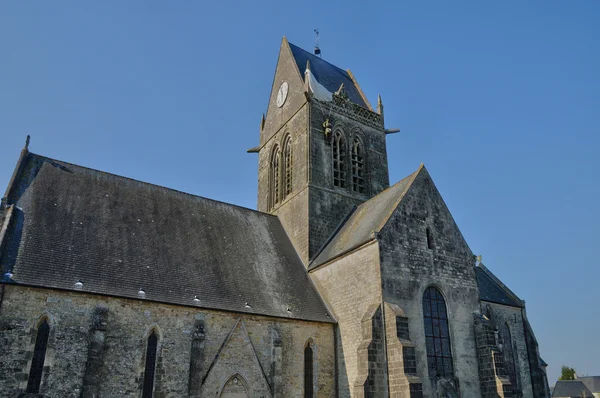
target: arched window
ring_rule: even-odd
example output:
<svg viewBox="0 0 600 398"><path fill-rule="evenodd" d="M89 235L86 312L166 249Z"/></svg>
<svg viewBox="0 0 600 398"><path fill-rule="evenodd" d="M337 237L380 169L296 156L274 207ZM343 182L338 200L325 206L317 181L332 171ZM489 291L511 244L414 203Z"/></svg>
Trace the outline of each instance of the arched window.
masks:
<svg viewBox="0 0 600 398"><path fill-rule="evenodd" d="M364 169L364 156L362 147L360 141L356 137L353 142L352 151L352 156L351 160L352 168L352 189L354 192L363 193L365 192Z"/></svg>
<svg viewBox="0 0 600 398"><path fill-rule="evenodd" d="M38 327L34 350L26 391L28 393L38 393L41 382L46 354L50 328L47 318L44 318Z"/></svg>
<svg viewBox="0 0 600 398"><path fill-rule="evenodd" d="M502 341L502 348L504 359L506 373L512 385L513 391L518 388L517 383L517 376L516 369L515 358L512 339L509 327L507 323L505 323L500 332Z"/></svg>
<svg viewBox="0 0 600 398"><path fill-rule="evenodd" d="M345 172L346 152L345 141L343 135L340 131L336 131L334 135L333 144L333 164L334 182L334 186L342 188L345 188L346 184L345 177Z"/></svg>
<svg viewBox="0 0 600 398"><path fill-rule="evenodd" d="M152 330L147 340L147 345L145 366L142 398L151 398L153 395L155 373L157 354L158 336L155 329Z"/></svg>
<svg viewBox="0 0 600 398"><path fill-rule="evenodd" d="M429 287L424 291L423 302L424 324L425 328L426 346L429 376L431 378L453 376L453 369L447 312L444 298L439 290L434 287Z"/></svg>
<svg viewBox="0 0 600 398"><path fill-rule="evenodd" d="M271 209L279 202L280 196L280 151L277 145L273 150L271 155L269 177L269 208Z"/></svg>
<svg viewBox="0 0 600 398"><path fill-rule="evenodd" d="M313 378L314 374L313 371L314 367L313 350L311 345L307 344L304 351L304 398L314 398L314 384Z"/></svg>
<svg viewBox="0 0 600 398"><path fill-rule="evenodd" d="M292 192L292 158L291 137L287 136L284 142L283 147L283 171L282 175L284 180L283 196L286 197Z"/></svg>

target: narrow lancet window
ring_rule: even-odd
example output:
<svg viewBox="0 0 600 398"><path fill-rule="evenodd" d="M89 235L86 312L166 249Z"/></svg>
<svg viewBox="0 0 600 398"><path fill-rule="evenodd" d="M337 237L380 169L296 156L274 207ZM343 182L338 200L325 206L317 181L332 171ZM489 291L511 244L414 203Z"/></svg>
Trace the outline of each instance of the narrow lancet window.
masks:
<svg viewBox="0 0 600 398"><path fill-rule="evenodd" d="M155 373L157 354L158 337L155 330L153 329L150 334L147 341L146 361L145 366L142 398L152 398L153 394Z"/></svg>
<svg viewBox="0 0 600 398"><path fill-rule="evenodd" d="M276 146L273 151L271 156L269 178L269 208L272 209L275 205L279 203L280 197L280 151L278 146Z"/></svg>
<svg viewBox="0 0 600 398"><path fill-rule="evenodd" d="M334 186L342 188L345 188L346 184L345 177L345 171L346 151L344 138L342 133L338 131L334 134L333 149L333 164L334 182Z"/></svg>
<svg viewBox="0 0 600 398"><path fill-rule="evenodd" d="M38 327L34 351L26 391L28 393L39 393L40 386L42 378L43 370L46 354L49 335L50 327L46 318L45 317Z"/></svg>
<svg viewBox="0 0 600 398"><path fill-rule="evenodd" d="M428 249L432 250L434 247L433 236L429 227L427 228L426 229L426 236Z"/></svg>
<svg viewBox="0 0 600 398"><path fill-rule="evenodd" d="M430 378L448 377L453 375L453 367L449 332L448 319L445 301L440 291L434 287L429 287L424 291L423 302L423 308L427 358L428 362L428 372Z"/></svg>
<svg viewBox="0 0 600 398"><path fill-rule="evenodd" d="M283 173L284 185L283 194L286 198L292 191L292 160L291 138L289 135L284 142L283 151Z"/></svg>
<svg viewBox="0 0 600 398"><path fill-rule="evenodd" d="M307 345L304 351L304 398L314 398L313 373L313 350L311 346Z"/></svg>
<svg viewBox="0 0 600 398"><path fill-rule="evenodd" d="M518 383L516 369L515 357L513 348L513 344L511 334L508 324L505 323L501 331L502 349L503 354L506 373L510 381L512 386L513 392L518 388L517 383Z"/></svg>
<svg viewBox="0 0 600 398"><path fill-rule="evenodd" d="M352 148L352 189L354 192L363 193L365 192L364 173L364 160L363 151L359 140L355 138Z"/></svg>

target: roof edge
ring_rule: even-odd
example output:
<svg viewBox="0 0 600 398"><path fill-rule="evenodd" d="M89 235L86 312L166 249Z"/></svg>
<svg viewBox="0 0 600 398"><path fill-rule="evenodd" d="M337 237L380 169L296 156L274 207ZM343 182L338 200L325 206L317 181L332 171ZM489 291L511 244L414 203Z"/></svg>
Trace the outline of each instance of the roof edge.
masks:
<svg viewBox="0 0 600 398"><path fill-rule="evenodd" d="M14 170L12 175L9 181L7 188L3 197L2 198L2 207L7 204L8 199L10 195L24 163L26 156L30 153L28 148L29 144L30 137L28 134L26 141L25 147L22 149ZM2 209L0 207L0 212Z"/></svg>
<svg viewBox="0 0 600 398"><path fill-rule="evenodd" d="M409 179L408 183L391 208L390 212L384 217L382 222L378 228L376 232L380 232L387 224L389 220L405 196L412 186L417 177L425 167L423 163L421 163L417 170L412 173L408 176L402 179L392 186L387 189L389 189L405 180L405 179Z"/></svg>
<svg viewBox="0 0 600 398"><path fill-rule="evenodd" d="M146 298L142 299L135 297L113 294L102 293L83 290L79 290L56 287L38 285L14 281L10 282L6 282L0 278L0 285L5 286L25 287L49 290L54 290L64 292L82 294L86 294L103 297L109 297L146 302L156 303L186 308L193 308L214 311L226 312L231 313L250 316L260 316L285 320L298 321L313 322L325 324L335 324L338 322L334 319L328 320L320 320L296 317L271 315L258 312L247 312L235 310L189 304L190 305L179 303ZM332 314L329 314L332 319Z"/></svg>
<svg viewBox="0 0 600 398"><path fill-rule="evenodd" d="M356 87L360 95L370 111L375 112L363 91L354 75L349 68L346 71Z"/></svg>
<svg viewBox="0 0 600 398"><path fill-rule="evenodd" d="M478 267L484 272L503 290L513 299L518 303L522 305L521 306L523 309L525 306L525 301L520 299L515 293L511 290L498 278L486 267L485 267L483 263L480 262L477 266Z"/></svg>
<svg viewBox="0 0 600 398"><path fill-rule="evenodd" d="M243 206L214 199L203 196L190 193L149 182L140 180L125 176L100 170L53 158L31 152L27 153L31 155L52 162L56 162L67 165L76 167L98 173L108 176L120 178L141 184L166 190L187 196L194 198L202 199L230 206L271 217L278 217L272 214L253 209Z"/></svg>
<svg viewBox="0 0 600 398"><path fill-rule="evenodd" d="M361 248L367 245L379 241L375 233L371 237L364 241L357 244L335 256L321 263L313 265L308 268L308 271L311 272L326 266L330 264L336 260Z"/></svg>

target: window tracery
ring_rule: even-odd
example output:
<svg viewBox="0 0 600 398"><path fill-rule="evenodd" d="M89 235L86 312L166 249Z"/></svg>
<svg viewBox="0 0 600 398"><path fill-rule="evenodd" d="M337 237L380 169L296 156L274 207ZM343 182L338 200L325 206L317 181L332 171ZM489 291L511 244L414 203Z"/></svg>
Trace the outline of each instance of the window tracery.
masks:
<svg viewBox="0 0 600 398"><path fill-rule="evenodd" d="M448 320L445 301L440 291L436 288L432 286L425 290L423 298L423 308L428 368L430 378L453 376L453 368L450 338Z"/></svg>

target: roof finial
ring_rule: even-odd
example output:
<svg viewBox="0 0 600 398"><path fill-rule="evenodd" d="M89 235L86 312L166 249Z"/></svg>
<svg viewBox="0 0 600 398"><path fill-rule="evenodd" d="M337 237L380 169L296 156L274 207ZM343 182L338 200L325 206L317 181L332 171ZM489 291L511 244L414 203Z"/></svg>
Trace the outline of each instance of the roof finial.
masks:
<svg viewBox="0 0 600 398"><path fill-rule="evenodd" d="M319 29L315 27L314 31L316 35L315 44L314 54L317 55L321 56L321 51L318 44L319 38Z"/></svg>
<svg viewBox="0 0 600 398"><path fill-rule="evenodd" d="M23 149L28 150L29 145L30 141L30 135L27 135L26 139L25 148Z"/></svg>

